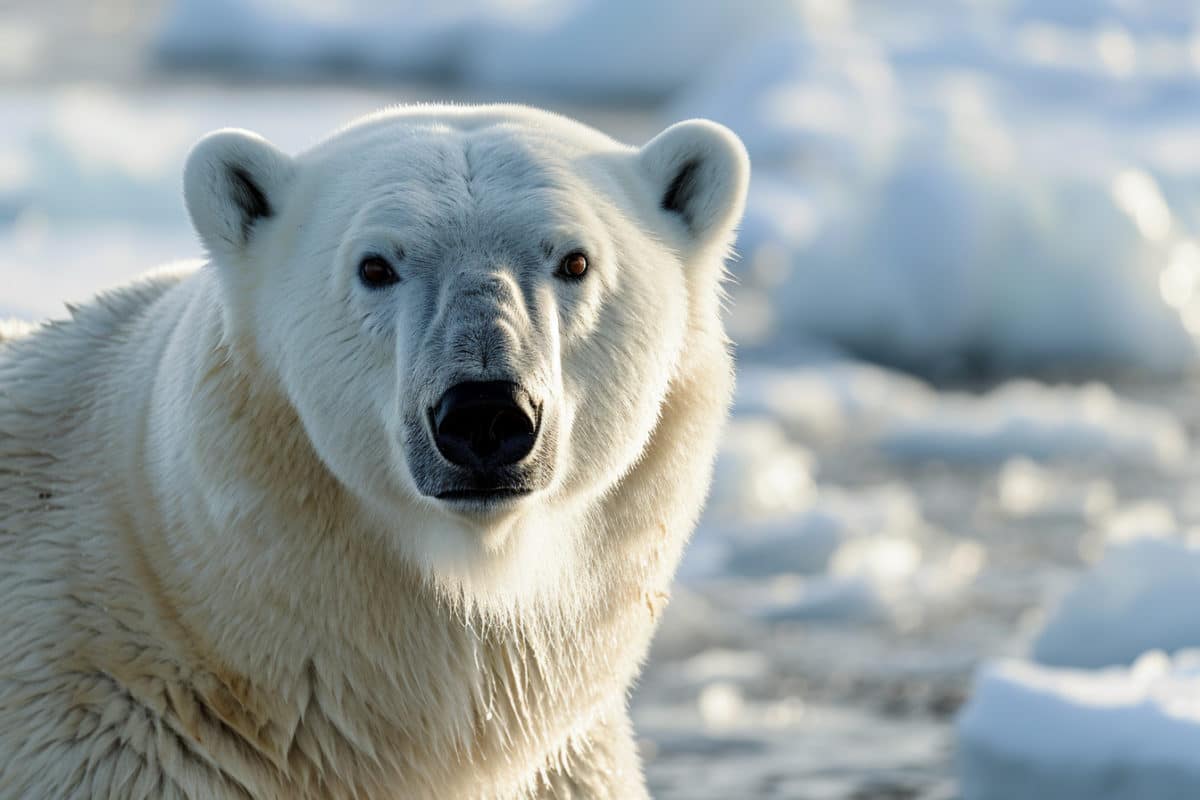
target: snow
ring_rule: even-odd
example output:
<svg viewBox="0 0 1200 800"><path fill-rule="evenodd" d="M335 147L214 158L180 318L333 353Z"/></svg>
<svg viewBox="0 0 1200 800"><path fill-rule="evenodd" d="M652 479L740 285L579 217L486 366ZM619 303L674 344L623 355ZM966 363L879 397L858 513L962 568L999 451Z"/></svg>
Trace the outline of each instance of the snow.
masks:
<svg viewBox="0 0 1200 800"><path fill-rule="evenodd" d="M1043 460L1068 459L1080 461L1103 460L1167 468L1180 464L1188 449L1187 435L1171 412L1119 398L1105 384L1091 383L1081 386L1049 386L1029 381L1016 381L1004 384L982 396L943 394L927 412L897 423L883 435L881 446L900 459L940 459L950 461L1000 461L1019 456Z"/></svg>
<svg viewBox="0 0 1200 800"><path fill-rule="evenodd" d="M732 520L747 521L766 519L804 507L813 491L812 457L804 448L791 442L781 427L769 417L740 417L730 422L723 439L708 506L711 515Z"/></svg>
<svg viewBox="0 0 1200 800"><path fill-rule="evenodd" d="M1188 105L1195 95L1190 32L1195 20L1142 42L1111 18L1100 31L1065 29L1052 8L1040 22L1032 4L1006 18L996 4L963 6L921 23L862 12L824 30L783 30L689 86L672 107L675 116L706 116L728 124L744 138L757 169L742 239L734 319L744 345L774 353L785 343L814 339L835 342L858 353L925 371L963 373L1077 363L1175 370L1194 362L1200 315L1194 200L1189 190L1198 166L1180 142L1200 131L1200 120Z"/></svg>
<svg viewBox="0 0 1200 800"><path fill-rule="evenodd" d="M805 575L819 574L830 568L841 546L855 539L879 536L884 541L903 541L918 533L925 524L914 496L900 485L884 485L852 490L826 485L809 497L808 502L793 514L777 517L770 523L755 525L746 521L710 528L715 532L735 542L721 567L725 573L750 577L789 573Z"/></svg>
<svg viewBox="0 0 1200 800"><path fill-rule="evenodd" d="M971 581L986 559L983 550L971 542L954 542L923 519L919 501L909 489L895 483L849 488L817 482L815 453L793 439L783 423L763 414L737 415L730 425L719 453L709 507L680 568L681 579L697 584L718 583L724 600L747 616L769 622L806 620L834 622L895 620L921 613L924 607L945 602ZM870 389L885 373L864 366L864 373L845 382L843 399L849 407L867 408L847 386L862 385ZM760 398L763 385L796 385L777 373L750 393ZM842 379L854 370L846 364L828 366ZM795 377L798 382L814 379L813 374Z"/></svg>
<svg viewBox="0 0 1200 800"><path fill-rule="evenodd" d="M757 41L770 30L795 27L801 22L794 4L783 0L756 0L754 4L732 3L727 0L658 0L652 4L636 0L577 0L564 6L550 23L526 26L503 35L481 37L467 45L467 59L461 76L470 85L509 90L533 91L548 96L590 96L607 100L618 99L625 101L667 97L717 65L723 57Z"/></svg>
<svg viewBox="0 0 1200 800"><path fill-rule="evenodd" d="M742 362L739 366L736 408L740 413L772 415L796 436L820 442L837 441L845 437L871 436L899 420L925 412L937 403L936 392L920 380L895 371L843 358L825 357L781 367Z"/></svg>
<svg viewBox="0 0 1200 800"><path fill-rule="evenodd" d="M828 573L811 576L783 575L757 589L745 592L747 612L756 617L771 622L813 621L840 624L860 622L888 622L904 626L921 616L930 608L945 604L954 599L978 573L985 560L984 550L974 543L962 542L942 547L924 546L908 538L877 536L852 540L840 546L830 558Z"/></svg>
<svg viewBox="0 0 1200 800"><path fill-rule="evenodd" d="M309 2L286 4L269 0L187 0L171 4L157 44L158 56L170 64L219 63L245 71L291 76L307 73L319 75L323 68L390 73L447 73L453 66L454 53L464 50L473 27L492 28L501 25L505 16L519 10L512 5L466 0L448 0L435 5L413 1L344 0L329 3ZM534 10L550 7L551 3L531 3Z"/></svg>
<svg viewBox="0 0 1200 800"><path fill-rule="evenodd" d="M903 469L928 463L995 471L981 507L1014 520L1043 525L1110 525L1114 532L1159 521L1152 509L1120 506L1117 489L1104 473L1120 468L1168 476L1181 470L1191 451L1186 430L1171 410L1126 398L1101 383L1049 385L1028 380L1008 381L983 394L940 390L919 380L884 368L824 355L790 367L756 365L742 369L733 417L718 456L709 506L680 567L680 578L691 586L718 593L727 607L759 622L885 623L902 625L957 604L989 562L987 548L930 522L923 509L927 501L904 482L859 480L851 487L829 479L823 466L848 457L881 459ZM1087 536L1079 537L1078 552L1094 544ZM1084 633L1100 647L1106 638Z"/></svg>
<svg viewBox="0 0 1200 800"><path fill-rule="evenodd" d="M1058 800L1123 800L1192 798L1200 784L1200 653L1191 650L1172 659L1158 651L1145 654L1132 667L1090 672L1053 668L1017 661L998 662L982 669L958 725L961 790L963 800L1009 800L1013 798L1054 798Z"/></svg>
<svg viewBox="0 0 1200 800"><path fill-rule="evenodd" d="M1101 478L1082 480L1072 479L1022 456L1004 462L997 479L996 502L1003 513L1015 518L1041 521L1076 518L1086 520L1101 518L1112 511L1116 504L1115 489L1110 481Z"/></svg>
<svg viewBox="0 0 1200 800"><path fill-rule="evenodd" d="M1180 538L1165 538L1163 534L1147 535L1110 545L1099 564L1084 575L1053 609L1033 644L1032 653L1037 662L1055 666L1090 668L1131 663L1144 652L1157 649L1170 652L1188 648L1200 648L1200 620L1194 611L1200 606L1200 546Z"/></svg>
<svg viewBox="0 0 1200 800"><path fill-rule="evenodd" d="M651 778L652 795L660 800L727 800L731 798L805 798L809 800L844 800L848 797L914 797L947 800L956 796L947 780L928 781L917 766L927 754L947 748L945 733L936 726L868 716L854 710L804 702L797 697L772 702L748 697L733 685L718 682L699 690L706 703L634 710L634 726L646 736L642 743L647 761L660 766ZM858 782L847 781L847 776L861 776Z"/></svg>
<svg viewBox="0 0 1200 800"><path fill-rule="evenodd" d="M1107 461L1171 470L1179 465L1190 449L1185 430L1171 411L1123 398L1102 382L1054 385L1030 380L1010 380L982 393L939 391L915 378L861 362L823 358L790 367L748 366L741 370L737 400L738 410L775 416L791 432L820 442L845 436L867 440L896 460L971 463L1002 463L1016 457L1043 461Z"/></svg>
<svg viewBox="0 0 1200 800"><path fill-rule="evenodd" d="M970 701L959 719L959 771L963 800L1016 797L1093 798L1181 798L1194 796L1200 781L1200 630L1194 612L1200 599L1200 540L1194 532L1181 531L1170 508L1159 502L1140 501L1104 514L1103 535L1108 544L1099 563L1082 575L1050 611L1031 645L1033 662L1011 660L992 663L979 670Z"/></svg>
<svg viewBox="0 0 1200 800"><path fill-rule="evenodd" d="M271 0L179 0L173 4L158 41L159 57L170 64L218 64L271 74L318 72L329 67L362 73L448 77L471 86L562 96L651 100L673 93L710 67L715 60L774 29L798 26L800 20L793 5L783 0L760 0L750 8L720 0L665 0L651 4L628 0L452 0L434 5L417 2L385 3L378 0L341 0L329 3L282 4Z"/></svg>

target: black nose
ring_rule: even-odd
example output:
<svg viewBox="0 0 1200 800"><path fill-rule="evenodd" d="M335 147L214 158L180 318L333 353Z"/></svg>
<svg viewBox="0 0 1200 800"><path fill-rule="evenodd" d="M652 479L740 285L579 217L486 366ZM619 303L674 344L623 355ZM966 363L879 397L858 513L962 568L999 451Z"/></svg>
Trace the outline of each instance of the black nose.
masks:
<svg viewBox="0 0 1200 800"><path fill-rule="evenodd" d="M446 391L431 411L431 419L436 446L445 458L456 465L477 469L485 469L514 464L529 454L537 439L536 412L527 395L514 383L500 381L459 383Z"/></svg>

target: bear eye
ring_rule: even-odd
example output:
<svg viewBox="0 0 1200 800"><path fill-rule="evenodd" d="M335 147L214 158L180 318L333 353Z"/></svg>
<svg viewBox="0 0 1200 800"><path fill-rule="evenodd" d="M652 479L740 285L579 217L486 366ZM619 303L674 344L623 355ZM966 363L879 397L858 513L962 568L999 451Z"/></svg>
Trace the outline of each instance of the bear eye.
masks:
<svg viewBox="0 0 1200 800"><path fill-rule="evenodd" d="M361 282L367 287L373 289L383 288L399 282L399 277L388 261L379 255L368 255L363 258L358 267L358 275Z"/></svg>
<svg viewBox="0 0 1200 800"><path fill-rule="evenodd" d="M589 263L587 257L584 253L576 251L566 256L560 263L558 270L559 275L566 278L573 279L580 279L585 275L589 267Z"/></svg>

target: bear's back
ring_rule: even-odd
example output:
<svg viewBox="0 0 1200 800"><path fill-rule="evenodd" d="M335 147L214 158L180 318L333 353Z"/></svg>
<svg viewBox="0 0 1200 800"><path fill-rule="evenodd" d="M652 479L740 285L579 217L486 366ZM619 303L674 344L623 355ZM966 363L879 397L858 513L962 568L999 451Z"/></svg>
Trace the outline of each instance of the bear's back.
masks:
<svg viewBox="0 0 1200 800"><path fill-rule="evenodd" d="M44 458L63 458L60 448L94 407L95 395L120 377L112 375L114 356L146 309L183 278L183 274L162 274L135 282L120 289L102 294L83 306L68 306L72 317L36 325L17 321L0 322L0 497L4 499L21 477L48 465L41 463ZM0 506L0 537L8 532L9 514L21 510L10 501Z"/></svg>

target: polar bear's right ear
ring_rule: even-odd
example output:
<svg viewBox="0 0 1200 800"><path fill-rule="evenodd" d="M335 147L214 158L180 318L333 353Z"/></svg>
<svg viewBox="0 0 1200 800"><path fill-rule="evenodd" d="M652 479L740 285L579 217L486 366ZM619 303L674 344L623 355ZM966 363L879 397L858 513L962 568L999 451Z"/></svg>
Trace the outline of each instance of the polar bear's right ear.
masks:
<svg viewBox="0 0 1200 800"><path fill-rule="evenodd" d="M184 193L186 206L194 227L209 253L215 257L240 255L252 241L258 224L275 216L294 173L294 165L290 157L263 138L251 132L237 129L222 129L206 135L194 146L187 159L184 171Z"/></svg>
<svg viewBox="0 0 1200 800"><path fill-rule="evenodd" d="M726 247L743 214L750 173L749 159L744 146L738 137L722 125L704 119L695 119L673 124L641 148L639 159L642 169L650 178L659 208L682 227L694 244L702 246L717 243Z"/></svg>

